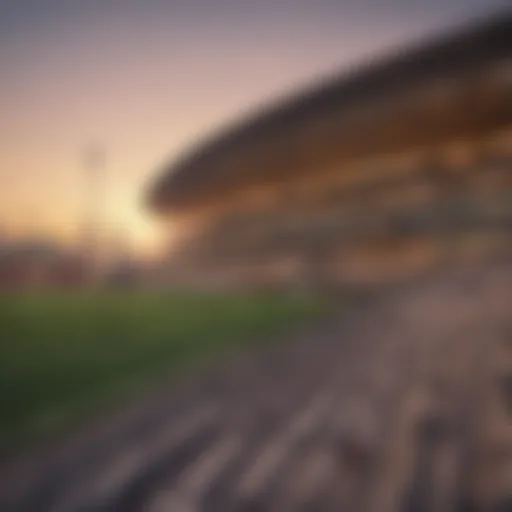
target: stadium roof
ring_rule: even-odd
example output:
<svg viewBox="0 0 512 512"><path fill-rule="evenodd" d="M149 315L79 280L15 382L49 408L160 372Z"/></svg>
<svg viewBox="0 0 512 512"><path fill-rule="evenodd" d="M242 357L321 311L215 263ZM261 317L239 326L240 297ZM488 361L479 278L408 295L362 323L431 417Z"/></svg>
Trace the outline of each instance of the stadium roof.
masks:
<svg viewBox="0 0 512 512"><path fill-rule="evenodd" d="M463 136L512 123L512 96L510 86L490 91L474 104L475 83L470 79L481 71L504 64L510 66L512 55L512 15L506 13L497 18L392 55L387 58L372 62L341 76L295 95L288 100L241 121L192 148L176 161L164 167L148 194L149 206L160 213L186 209L201 201L219 197L228 189L235 189L266 180L277 180L301 173L314 172L319 166L334 162L342 163L362 156L403 149L411 146L440 142L450 136ZM437 108L414 99L415 108L396 109L397 100L428 89L439 83L454 83L461 92Z"/></svg>

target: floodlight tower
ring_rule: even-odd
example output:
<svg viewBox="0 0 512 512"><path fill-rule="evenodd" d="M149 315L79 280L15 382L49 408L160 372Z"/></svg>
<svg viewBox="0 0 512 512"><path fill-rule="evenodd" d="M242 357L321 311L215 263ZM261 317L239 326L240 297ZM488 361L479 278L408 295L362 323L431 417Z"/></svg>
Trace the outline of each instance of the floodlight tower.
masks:
<svg viewBox="0 0 512 512"><path fill-rule="evenodd" d="M104 179L105 159L105 150L103 146L98 144L93 144L86 148L83 158L85 203L84 242L87 262L90 267L92 275L96 277L98 272L98 266L100 258L101 225L102 219L102 206Z"/></svg>

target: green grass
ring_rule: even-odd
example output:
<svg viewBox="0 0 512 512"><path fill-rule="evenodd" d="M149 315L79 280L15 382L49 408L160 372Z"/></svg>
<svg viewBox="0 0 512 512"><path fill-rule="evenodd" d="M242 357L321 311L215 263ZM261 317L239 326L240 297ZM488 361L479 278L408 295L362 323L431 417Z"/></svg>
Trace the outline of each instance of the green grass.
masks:
<svg viewBox="0 0 512 512"><path fill-rule="evenodd" d="M0 452L55 434L92 411L128 396L136 390L160 378L171 376L183 367L218 355L254 340L262 340L300 321L310 320L325 312L325 305L313 299L272 296L223 296L130 292L126 293L52 294L6 295L0 298Z"/></svg>

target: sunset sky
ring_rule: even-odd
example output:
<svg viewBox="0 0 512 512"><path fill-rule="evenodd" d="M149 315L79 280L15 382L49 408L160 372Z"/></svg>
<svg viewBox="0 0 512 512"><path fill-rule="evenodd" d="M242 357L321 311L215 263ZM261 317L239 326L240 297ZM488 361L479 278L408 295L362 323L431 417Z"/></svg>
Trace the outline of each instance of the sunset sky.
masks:
<svg viewBox="0 0 512 512"><path fill-rule="evenodd" d="M0 231L11 233L46 234L73 241L85 211L83 155L86 146L97 141L106 147L104 224L106 233L125 233L138 251L147 252L158 246L159 232L141 207L142 191L159 166L196 139L263 103L323 76L348 67L365 58L436 31L494 11L508 3L501 0L65 0L0 0Z"/></svg>

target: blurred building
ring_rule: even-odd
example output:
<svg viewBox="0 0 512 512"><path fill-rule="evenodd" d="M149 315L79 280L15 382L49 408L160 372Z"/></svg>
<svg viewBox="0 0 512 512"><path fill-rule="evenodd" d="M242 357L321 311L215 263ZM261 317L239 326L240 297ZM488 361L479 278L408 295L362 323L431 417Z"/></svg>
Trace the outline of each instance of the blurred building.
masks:
<svg viewBox="0 0 512 512"><path fill-rule="evenodd" d="M495 253L504 254L511 250L512 195L512 18L504 16L401 52L357 69L348 75L320 85L263 112L193 149L163 171L150 193L149 204L159 215L171 217L179 232L164 275L170 283L204 287L263 286L320 286L402 279L453 260L470 261Z"/></svg>
<svg viewBox="0 0 512 512"><path fill-rule="evenodd" d="M89 276L88 268L85 259L74 251L63 249L53 242L45 240L11 240L4 238L0 247L0 290L15 290L45 288L70 288L83 286L88 282Z"/></svg>

